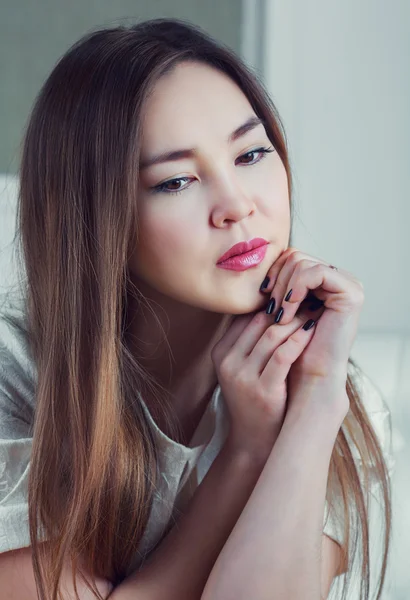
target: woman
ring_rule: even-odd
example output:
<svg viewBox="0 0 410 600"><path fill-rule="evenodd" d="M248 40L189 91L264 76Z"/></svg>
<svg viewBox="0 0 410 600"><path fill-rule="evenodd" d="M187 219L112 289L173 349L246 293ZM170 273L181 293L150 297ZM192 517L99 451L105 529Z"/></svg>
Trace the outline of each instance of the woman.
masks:
<svg viewBox="0 0 410 600"><path fill-rule="evenodd" d="M6 473L20 495L5 495L4 556L26 546L39 598L56 599L58 589L77 583L87 580L103 598L253 598L326 598L335 576L350 572L358 542L353 533L362 531L363 598L369 597L368 488L381 489L386 522L379 595L383 586L390 535L389 475L382 447L359 393L360 371L349 356L364 298L362 284L351 274L291 247L291 176L281 119L262 84L231 50L216 42L198 28L180 20L158 19L131 26L93 32L76 43L56 65L38 96L25 134L20 173L19 226L25 272L21 309L4 310L3 326L16 332L12 343L3 346L2 421Z"/></svg>

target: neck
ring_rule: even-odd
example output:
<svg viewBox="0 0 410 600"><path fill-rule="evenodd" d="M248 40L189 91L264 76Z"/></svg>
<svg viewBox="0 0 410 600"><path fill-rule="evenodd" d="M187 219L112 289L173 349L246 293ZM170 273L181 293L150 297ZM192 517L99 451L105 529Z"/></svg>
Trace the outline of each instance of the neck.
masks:
<svg viewBox="0 0 410 600"><path fill-rule="evenodd" d="M231 315L208 312L198 308L187 306L168 298L161 304L156 297L155 302L150 305L159 309L149 309L144 305L135 306L135 302L130 301L128 306L129 324L127 335L130 350L138 361L168 393L170 402L184 438L183 443L188 443L200 420L218 382L216 371L211 358L211 350L231 322ZM143 398L153 415L153 398ZM156 423L165 433L166 423Z"/></svg>

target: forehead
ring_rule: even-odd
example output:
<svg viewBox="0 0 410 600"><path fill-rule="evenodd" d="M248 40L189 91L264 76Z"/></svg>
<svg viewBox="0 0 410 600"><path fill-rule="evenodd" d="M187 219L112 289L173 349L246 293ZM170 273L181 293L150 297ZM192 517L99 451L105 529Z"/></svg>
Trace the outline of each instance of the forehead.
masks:
<svg viewBox="0 0 410 600"><path fill-rule="evenodd" d="M218 136L225 141L228 134L254 112L247 98L240 88L225 74L207 65L186 62L178 64L173 71L159 79L146 105L142 122L142 144L153 149L158 144L175 140L179 142L194 143L198 136Z"/></svg>

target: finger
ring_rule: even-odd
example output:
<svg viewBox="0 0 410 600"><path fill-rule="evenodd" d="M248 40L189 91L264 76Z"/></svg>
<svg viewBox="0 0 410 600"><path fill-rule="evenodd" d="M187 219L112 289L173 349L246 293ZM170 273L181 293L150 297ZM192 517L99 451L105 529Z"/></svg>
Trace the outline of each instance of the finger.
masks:
<svg viewBox="0 0 410 600"><path fill-rule="evenodd" d="M260 376L261 385L269 386L272 382L279 381L284 381L288 375L291 367L303 352L308 345L312 338L316 329L316 322L309 330L304 330L303 327L300 327L280 345L276 349L271 355L264 368Z"/></svg>
<svg viewBox="0 0 410 600"><path fill-rule="evenodd" d="M303 253L294 247L288 247L278 258L273 264L268 271L267 274L270 280L268 284L264 288L260 288L260 291L266 292L271 292L273 288L277 281L279 274L286 262L290 259L293 264L297 262L302 259L306 259L313 260L313 262L327 264L325 260L317 257L313 257L309 254ZM297 252L297 260L295 260L296 256L292 256Z"/></svg>
<svg viewBox="0 0 410 600"><path fill-rule="evenodd" d="M228 352L235 343L241 333L252 320L255 316L255 313L245 313L247 314L235 315L230 325L212 349L211 354L212 360L219 362Z"/></svg>
<svg viewBox="0 0 410 600"><path fill-rule="evenodd" d="M255 360L256 355L261 358L260 362L262 363L264 359L264 352L270 354L266 358L266 362L274 349L279 345L307 320L301 315L295 316L294 320L285 327L280 329L272 326L270 315L260 311L241 333L229 352L231 364L242 364L251 354L263 338L261 349L251 360ZM263 368L261 363L260 372Z"/></svg>
<svg viewBox="0 0 410 600"><path fill-rule="evenodd" d="M287 247L279 256L267 272L267 276L269 277L269 282L265 287L261 287L259 291L266 292L271 292L281 270L285 264L293 254L298 253L298 260L301 260L303 258L312 260L315 262L319 262L323 263L327 262L319 258L313 257L305 253L303 253L294 247Z"/></svg>
<svg viewBox="0 0 410 600"><path fill-rule="evenodd" d="M273 313L274 323L284 323L283 318L286 309L287 314L295 314L300 304L307 296L309 291L306 287L304 297L295 298L294 290L292 286L292 282L299 282L301 277L301 273L305 271L318 263L309 259L304 259L299 257L300 253L293 253L294 258L289 259L279 273L276 283L270 296L275 299L275 312Z"/></svg>
<svg viewBox="0 0 410 600"><path fill-rule="evenodd" d="M215 365L220 363L231 352L231 359L239 363L246 356L250 353L256 343L267 328L272 325L271 318L263 310L255 314L251 314L241 315L237 317L231 326L213 348L211 352L211 357ZM286 335L287 331L283 330L282 335ZM236 351L232 354L232 349Z"/></svg>
<svg viewBox="0 0 410 600"><path fill-rule="evenodd" d="M214 362L219 363L222 359L237 342L238 339L244 330L255 317L259 313L265 314L265 309L260 310L253 312L237 315L233 315L231 322L221 337L211 350L211 357ZM265 328L271 324L270 320L266 319L266 323L264 328L261 328L260 333L261 334Z"/></svg>
<svg viewBox="0 0 410 600"><path fill-rule="evenodd" d="M223 332L216 345L217 346L216 353L218 355L229 349L236 341L242 331L258 312L265 312L266 307L266 303L265 306L255 311L234 315L232 315L222 330ZM216 346L212 350L213 352Z"/></svg>
<svg viewBox="0 0 410 600"><path fill-rule="evenodd" d="M270 329L270 333L266 334L269 341L267 343L267 352L271 355L275 347L279 345L292 334L312 316L306 315L306 311L302 311L285 327L277 328L276 326L272 326L272 322L269 315L267 315L263 312L259 313L255 318L243 331L230 351L229 356L231 364L240 365L248 358L268 329Z"/></svg>
<svg viewBox="0 0 410 600"><path fill-rule="evenodd" d="M307 268L302 266L299 270L294 272L288 284L292 289L292 298L293 302L283 302L289 305L284 312L281 321L284 325L288 321L292 321L292 315L302 299L310 290L314 290L315 295L323 297L323 307L337 310L338 303L341 309L346 303L348 296L354 296L354 289L356 285L354 280L322 263L316 263Z"/></svg>
<svg viewBox="0 0 410 600"><path fill-rule="evenodd" d="M305 315L296 315L291 324L291 328L279 328L275 326L268 327L259 339L255 343L251 351L245 360L252 365L251 369L254 374L260 375L263 371L276 349L286 342L286 340L293 336L305 324L307 319ZM282 335L285 329L286 329L286 335ZM306 336L302 336L303 340L304 340Z"/></svg>
<svg viewBox="0 0 410 600"><path fill-rule="evenodd" d="M269 282L264 288L260 288L260 291L267 293L271 292L276 281L278 275L281 270L286 262L288 258L292 253L296 251L296 248L290 247L281 253L277 259L270 268L265 276L269 277Z"/></svg>

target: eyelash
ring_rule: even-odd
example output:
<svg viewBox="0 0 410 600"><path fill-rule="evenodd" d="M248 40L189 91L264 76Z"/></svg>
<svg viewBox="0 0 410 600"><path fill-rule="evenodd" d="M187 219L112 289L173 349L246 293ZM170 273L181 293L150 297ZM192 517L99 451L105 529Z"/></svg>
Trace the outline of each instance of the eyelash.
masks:
<svg viewBox="0 0 410 600"><path fill-rule="evenodd" d="M166 190L165 186L171 183L182 180L186 180L190 178L184 177L177 178L171 179L151 188L151 193L163 193L175 195L182 193L189 186L185 186L183 189L173 191L171 190ZM251 150L244 154L238 158L242 158L247 155L256 153L260 152L262 154L261 158L257 161L252 163L244 163L251 166L259 163L265 158L267 154L275 151L273 147L266 148L262 147Z"/></svg>

